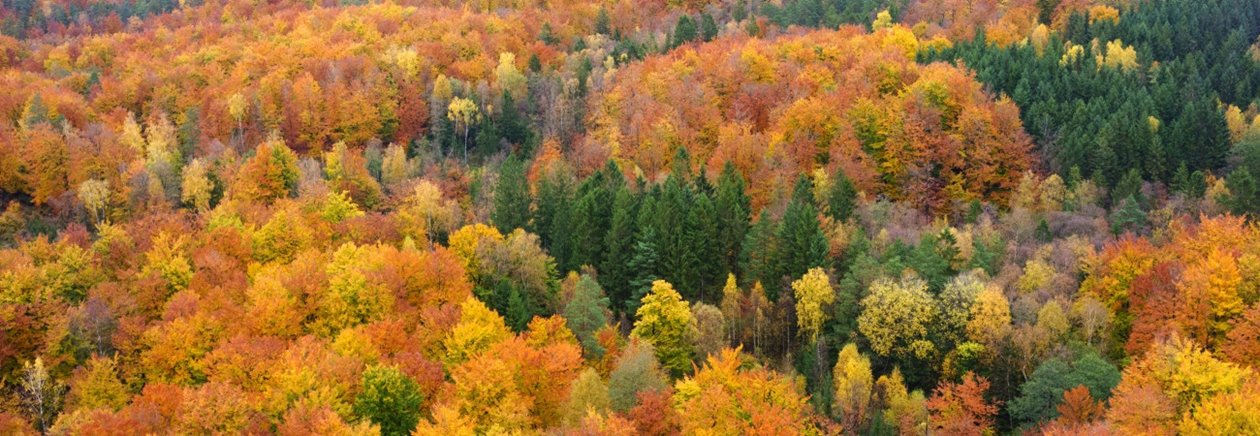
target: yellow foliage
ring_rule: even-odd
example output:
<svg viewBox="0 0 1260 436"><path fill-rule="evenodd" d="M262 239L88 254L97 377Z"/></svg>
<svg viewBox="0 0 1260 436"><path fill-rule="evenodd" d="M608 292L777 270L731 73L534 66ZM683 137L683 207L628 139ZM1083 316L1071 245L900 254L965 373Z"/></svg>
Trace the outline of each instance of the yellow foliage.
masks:
<svg viewBox="0 0 1260 436"><path fill-rule="evenodd" d="M796 301L797 319L801 334L808 337L812 341L816 340L827 317L827 309L835 300L835 292L831 286L829 276L820 268L812 268L804 276L790 284L795 293Z"/></svg>
<svg viewBox="0 0 1260 436"><path fill-rule="evenodd" d="M687 303L669 282L657 280L652 283L651 291L643 297L641 306L637 310L631 337L642 339L655 347L656 355L665 367L677 374L681 374L691 368L694 349L694 341L698 334L696 321Z"/></svg>
<svg viewBox="0 0 1260 436"><path fill-rule="evenodd" d="M869 358L859 353L855 344L849 343L843 347L838 356L837 361L833 369L833 375L835 394L835 401L833 405L833 412L841 417L841 422L845 429L854 433L859 433L863 424L867 419L874 382Z"/></svg>
<svg viewBox="0 0 1260 436"><path fill-rule="evenodd" d="M495 228L481 223L476 223L463 227L451 234L448 240L448 247L461 261L470 277L475 277L481 273L478 254L478 248L485 240L494 243L501 243L504 239L503 235Z"/></svg>
<svg viewBox="0 0 1260 436"><path fill-rule="evenodd" d="M495 344L506 340L513 335L507 327L503 317L487 307L484 303L471 296L461 304L460 322L446 335L442 342L445 353L445 361L451 365L459 364L488 349Z"/></svg>
<svg viewBox="0 0 1260 436"><path fill-rule="evenodd" d="M1113 23L1118 23L1120 13L1116 8L1106 5L1094 5L1089 8L1088 13L1090 24L1096 23L1100 21L1110 21Z"/></svg>

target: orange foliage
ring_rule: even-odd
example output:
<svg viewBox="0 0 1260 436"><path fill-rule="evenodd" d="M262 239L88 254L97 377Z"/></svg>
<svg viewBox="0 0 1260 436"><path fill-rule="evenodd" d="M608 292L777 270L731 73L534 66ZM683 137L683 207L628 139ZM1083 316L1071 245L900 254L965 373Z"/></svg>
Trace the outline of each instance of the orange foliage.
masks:
<svg viewBox="0 0 1260 436"><path fill-rule="evenodd" d="M931 424L933 428L945 434L960 435L981 435L991 430L999 407L987 402L985 395L990 385L987 379L968 372L959 383L944 382L938 386L926 404L931 413Z"/></svg>
<svg viewBox="0 0 1260 436"><path fill-rule="evenodd" d="M686 47L621 69L603 98L594 100L589 121L594 128L587 140L608 148L613 158L652 177L670 168L676 147L686 146L693 161L715 174L729 160L750 180L754 208L769 201L770 187L820 166L843 169L862 190L882 192L933 210L947 205L949 200L986 199L1004 201L1030 163L1028 155L1031 141L1022 128L1017 109L1010 101L994 101L968 73L946 64L918 65L911 54L919 42L905 28L898 27L868 35L854 28L801 34L770 41L733 37L696 47Z"/></svg>

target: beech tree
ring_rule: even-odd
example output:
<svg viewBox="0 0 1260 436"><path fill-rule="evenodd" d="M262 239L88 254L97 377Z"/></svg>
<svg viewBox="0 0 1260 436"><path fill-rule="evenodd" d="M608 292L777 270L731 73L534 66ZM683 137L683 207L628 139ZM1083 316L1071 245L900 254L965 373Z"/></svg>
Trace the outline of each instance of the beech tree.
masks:
<svg viewBox="0 0 1260 436"><path fill-rule="evenodd" d="M356 396L353 413L378 425L383 435L403 435L410 434L417 424L421 415L420 408L423 398L416 383L396 368L384 366L371 366L363 372L363 390Z"/></svg>
<svg viewBox="0 0 1260 436"><path fill-rule="evenodd" d="M657 280L652 283L651 291L642 300L642 304L636 312L634 327L631 332L632 337L641 339L653 345L657 357L665 368L669 370L674 376L678 376L690 370L694 353L694 341L697 335L696 322L687 304L669 282Z"/></svg>

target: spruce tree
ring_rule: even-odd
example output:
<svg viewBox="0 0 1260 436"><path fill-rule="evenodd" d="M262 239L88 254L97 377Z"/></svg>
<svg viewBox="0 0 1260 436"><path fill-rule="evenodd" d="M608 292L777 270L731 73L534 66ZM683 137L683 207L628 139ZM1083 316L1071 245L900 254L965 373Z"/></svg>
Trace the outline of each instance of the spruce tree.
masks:
<svg viewBox="0 0 1260 436"><path fill-rule="evenodd" d="M583 275L578 281L573 297L565 307L563 311L563 315L569 327L577 338L582 346L584 353L588 358L597 358L603 355L604 350L597 340L595 333L608 322L604 312L609 309L609 300L597 282L587 275Z"/></svg>
<svg viewBox="0 0 1260 436"><path fill-rule="evenodd" d="M852 182L841 170L837 170L833 176L831 186L828 195L828 215L839 221L845 221L851 216L856 205L857 192L855 187Z"/></svg>
<svg viewBox="0 0 1260 436"><path fill-rule="evenodd" d="M605 250L604 243L611 219L610 215L612 203L611 194L606 190L605 173L597 172L584 181L577 194L577 201L573 208L570 224L572 250L565 268L574 270L583 265L597 266L601 264L601 258Z"/></svg>
<svg viewBox="0 0 1260 436"><path fill-rule="evenodd" d="M692 205L692 194L682 180L671 173L661 190L655 213L654 225L656 244L660 261L661 273L664 279L676 285L683 295L690 300L693 296L695 281L694 267L696 260L690 246L690 242L686 236L689 229L687 224L689 211Z"/></svg>
<svg viewBox="0 0 1260 436"><path fill-rule="evenodd" d="M708 301L719 295L725 271L720 260L721 256L720 246L716 242L719 235L717 223L717 213L713 203L704 192L696 192L693 196L694 201L688 212L686 240L687 252L688 279L695 290L688 291L702 301Z"/></svg>
<svg viewBox="0 0 1260 436"><path fill-rule="evenodd" d="M811 268L826 265L826 258L828 251L828 242L820 227L816 210L812 201L812 186L805 177L801 176L795 186L791 201L785 212L777 234L776 263L777 270L776 278L787 277L799 277ZM779 287L767 285L767 290Z"/></svg>
<svg viewBox="0 0 1260 436"><path fill-rule="evenodd" d="M499 178L495 188L494 209L490 217L501 233L506 234L518 228L524 228L528 225L531 199L524 164L521 160L515 157L509 157L500 168Z"/></svg>
<svg viewBox="0 0 1260 436"><path fill-rule="evenodd" d="M594 30L596 34L611 35L611 22L609 14L605 7L601 6L599 10L595 21Z"/></svg>
<svg viewBox="0 0 1260 436"><path fill-rule="evenodd" d="M660 263L655 243L655 230L651 227L644 227L636 240L630 264L630 269L633 278L630 282L630 294L624 304L624 313L633 314L637 312L643 298L651 288L651 283L660 278L658 271L660 267Z"/></svg>
<svg viewBox="0 0 1260 436"><path fill-rule="evenodd" d="M749 286L760 281L763 285L769 285L772 280L776 280L775 273L776 234L777 225L767 209L763 209L757 221L749 228L741 249L741 268L744 273L745 286ZM772 299L777 297L777 286L767 287L768 295Z"/></svg>
<svg viewBox="0 0 1260 436"><path fill-rule="evenodd" d="M630 295L631 286L630 282L633 278L634 270L630 268L630 261L634 254L636 240L639 199L629 188L623 188L617 191L613 204L610 228L605 239L606 252L603 257L603 265L599 268L600 274L599 278L613 303L620 308Z"/></svg>
<svg viewBox="0 0 1260 436"><path fill-rule="evenodd" d="M684 14L680 16L674 30L671 47L677 47L690 42L696 39L698 35L696 25L690 16Z"/></svg>
<svg viewBox="0 0 1260 436"><path fill-rule="evenodd" d="M537 203L532 224L532 232L538 235L542 244L556 260L558 266L567 266L566 262L569 257L571 237L570 220L571 204L573 200L573 191L571 178L565 169L553 169L540 180L538 187L538 194Z"/></svg>
<svg viewBox="0 0 1260 436"><path fill-rule="evenodd" d="M713 243L717 245L720 266L726 272L742 276L743 272L739 267L742 244L749 227L750 207L750 199L745 193L745 181L731 162L727 162L718 178L714 203L716 211L717 236Z"/></svg>
<svg viewBox="0 0 1260 436"><path fill-rule="evenodd" d="M1231 212L1237 215L1253 214L1260 209L1260 199L1258 199L1257 185L1250 171L1246 167L1241 167L1230 173L1226 180L1226 185L1229 190L1229 197L1226 202Z"/></svg>
<svg viewBox="0 0 1260 436"><path fill-rule="evenodd" d="M706 42L711 41L717 36L719 30L713 17L707 13L702 15L701 24L701 29L700 31L702 40Z"/></svg>

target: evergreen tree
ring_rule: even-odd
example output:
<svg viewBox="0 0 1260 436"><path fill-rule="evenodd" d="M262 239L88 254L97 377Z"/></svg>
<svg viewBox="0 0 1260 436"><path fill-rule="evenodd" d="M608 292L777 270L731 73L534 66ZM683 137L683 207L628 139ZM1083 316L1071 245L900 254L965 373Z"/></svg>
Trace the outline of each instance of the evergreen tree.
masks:
<svg viewBox="0 0 1260 436"><path fill-rule="evenodd" d="M755 283L771 284L771 280L776 280L776 275L774 259L777 249L776 230L778 226L767 209L763 209L757 221L752 225L747 233L741 249L741 269L744 273L744 280L748 286ZM778 290L777 286L771 286L767 288L768 297L775 300Z"/></svg>
<svg viewBox="0 0 1260 436"><path fill-rule="evenodd" d="M687 250L687 264L690 268L688 280L696 289L691 294L697 294L700 301L708 301L720 295L719 291L725 271L722 266L720 246L716 242L719 236L717 212L712 201L702 190L693 195L694 201L688 212L687 221L687 231L685 235Z"/></svg>
<svg viewBox="0 0 1260 436"><path fill-rule="evenodd" d="M828 195L828 215L839 221L845 221L851 216L856 205L857 192L855 187L852 182L841 170L837 170L833 175L831 186Z"/></svg>
<svg viewBox="0 0 1260 436"><path fill-rule="evenodd" d="M1140 174L1136 168L1131 168L1119 182L1115 186L1112 192L1114 205L1118 205L1120 201L1129 198L1133 198L1142 202L1141 185L1142 187L1142 179Z"/></svg>
<svg viewBox="0 0 1260 436"><path fill-rule="evenodd" d="M1240 167L1229 174L1226 180L1226 185L1229 190L1229 196L1226 202L1231 212L1237 215L1254 214L1260 210L1260 199L1258 195L1257 185L1252 175L1248 169L1244 167Z"/></svg>
<svg viewBox="0 0 1260 436"><path fill-rule="evenodd" d="M776 279L784 277L799 277L811 268L826 265L826 258L828 251L828 241L820 227L816 210L812 201L812 186L805 177L800 176L777 233L777 245L775 253L777 271L775 275ZM779 287L766 285L769 294L771 289Z"/></svg>
<svg viewBox="0 0 1260 436"><path fill-rule="evenodd" d="M634 271L630 266L630 260L634 254L637 228L639 199L630 189L623 188L617 191L613 203L610 227L605 240L606 251L603 257L603 265L599 267L600 278L612 302L619 308L629 298Z"/></svg>
<svg viewBox="0 0 1260 436"><path fill-rule="evenodd" d="M684 14L680 16L674 29L671 47L677 47L697 39L698 34L696 24L690 16Z"/></svg>
<svg viewBox="0 0 1260 436"><path fill-rule="evenodd" d="M633 254L630 261L630 269L633 275L630 285L630 296L624 303L626 313L633 313L637 311L643 297L651 289L651 283L660 277L659 273L660 263L655 244L655 236L653 227L641 228L641 232L635 243Z"/></svg>
<svg viewBox="0 0 1260 436"><path fill-rule="evenodd" d="M750 199L745 193L745 182L732 163L728 161L718 179L714 204L716 211L717 237L711 242L718 246L719 265L726 272L742 276L743 272L740 267L741 247L749 227Z"/></svg>
<svg viewBox="0 0 1260 436"><path fill-rule="evenodd" d="M1112 213L1111 220L1113 234L1119 234L1126 232L1135 232L1141 229L1146 223L1146 214L1140 206L1136 198L1131 196L1123 199L1116 211Z"/></svg>
<svg viewBox="0 0 1260 436"><path fill-rule="evenodd" d="M1039 221L1034 233L1036 239L1044 243L1048 243L1052 241L1054 236L1045 218L1041 218Z"/></svg>
<svg viewBox="0 0 1260 436"><path fill-rule="evenodd" d="M564 308L563 315L569 327L582 345L584 352L588 358L599 358L605 351L594 334L608 323L604 312L609 308L609 301L597 282L587 275L583 275L578 281L573 297Z"/></svg>
<svg viewBox="0 0 1260 436"><path fill-rule="evenodd" d="M559 38L555 35L553 30L549 23L544 23L540 31L539 35L539 39L543 42L548 45L554 45L559 43Z"/></svg>
<svg viewBox="0 0 1260 436"><path fill-rule="evenodd" d="M604 244L610 226L613 198L608 186L612 183L609 179L620 180L621 176L615 165L607 171L600 171L587 178L579 189L571 218L571 227L572 249L569 263L564 268L574 270L583 265L601 266L602 256L606 251Z"/></svg>
<svg viewBox="0 0 1260 436"><path fill-rule="evenodd" d="M654 223L656 242L661 268L660 272L665 280L677 285L684 297L690 300L694 298L697 284L696 264L699 260L692 249L690 239L686 236L689 232L688 219L693 202L693 195L680 177L671 174L662 187L656 207Z"/></svg>
<svg viewBox="0 0 1260 436"><path fill-rule="evenodd" d="M518 146L526 144L530 141L532 135L532 131L529 125L529 119L523 114L520 111L513 96L505 90L502 95L499 108L500 112L496 123L498 135L509 143Z"/></svg>
<svg viewBox="0 0 1260 436"><path fill-rule="evenodd" d="M933 291L939 291L944 287L945 283L953 274L951 265L958 252L955 246L955 240L950 231L946 230L938 234L924 233L915 249L911 251L907 261L908 265L918 273L928 284Z"/></svg>
<svg viewBox="0 0 1260 436"><path fill-rule="evenodd" d="M542 64L540 59L536 53L531 53L528 63L529 70L534 73L540 73L542 70Z"/></svg>
<svg viewBox="0 0 1260 436"><path fill-rule="evenodd" d="M601 6L597 15L594 26L594 31L596 34L611 35L611 22L609 14L605 7Z"/></svg>
<svg viewBox="0 0 1260 436"><path fill-rule="evenodd" d="M499 178L495 188L494 209L490 217L500 232L506 234L518 228L526 228L528 224L531 200L528 183L525 172L524 162L515 157L509 157L500 168Z"/></svg>
<svg viewBox="0 0 1260 436"><path fill-rule="evenodd" d="M539 235L542 244L556 260L558 266L567 266L570 255L571 239L570 216L573 199L573 191L571 178L565 169L554 169L549 173L545 174L539 182L537 203L532 222L533 226L532 232Z"/></svg>
<svg viewBox="0 0 1260 436"><path fill-rule="evenodd" d="M702 15L701 22L701 29L700 31L702 40L706 42L711 41L717 36L719 30L713 17L706 13Z"/></svg>

